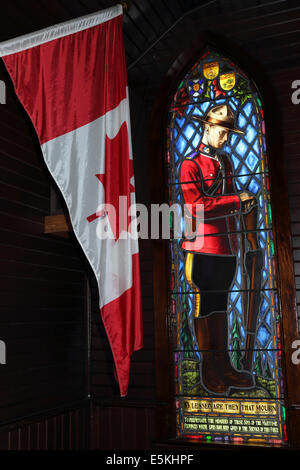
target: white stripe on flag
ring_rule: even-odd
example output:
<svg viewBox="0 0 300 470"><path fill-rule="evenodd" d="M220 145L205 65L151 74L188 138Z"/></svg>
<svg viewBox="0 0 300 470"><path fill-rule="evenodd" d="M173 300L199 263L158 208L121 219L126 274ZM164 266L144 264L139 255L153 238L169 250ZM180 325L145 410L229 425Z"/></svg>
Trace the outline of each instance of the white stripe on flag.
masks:
<svg viewBox="0 0 300 470"><path fill-rule="evenodd" d="M130 133L130 125L128 99L126 98L115 108L104 115L88 124L49 141L41 146L47 166L63 195L68 207L71 221L75 234L92 267L99 285L100 297L100 307L117 298L132 286L132 255L139 252L137 240L129 238L118 240L108 239L100 240L97 236L102 225L108 223L107 219L99 219L92 223L87 223L87 218L94 209L95 213L105 201L105 197L103 185L95 175L105 173L105 135L111 139L117 136L122 124L126 122ZM131 192L131 201L136 199Z"/></svg>

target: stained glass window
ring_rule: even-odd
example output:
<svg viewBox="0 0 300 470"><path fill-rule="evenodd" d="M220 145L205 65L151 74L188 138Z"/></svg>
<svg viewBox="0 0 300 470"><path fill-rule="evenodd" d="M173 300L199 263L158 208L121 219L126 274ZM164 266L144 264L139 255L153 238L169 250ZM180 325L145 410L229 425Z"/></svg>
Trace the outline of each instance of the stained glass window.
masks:
<svg viewBox="0 0 300 470"><path fill-rule="evenodd" d="M271 207L264 117L262 101L256 87L239 68L227 58L209 49L181 80L169 110L166 157L170 205L188 206L187 216L183 221L183 237L174 237L170 244L171 269L169 295L169 313L172 323L177 436L183 438L225 442L258 442L270 444L280 444L286 442L286 434L282 364L282 349L280 337ZM186 231L189 223L194 227L192 232Z"/></svg>

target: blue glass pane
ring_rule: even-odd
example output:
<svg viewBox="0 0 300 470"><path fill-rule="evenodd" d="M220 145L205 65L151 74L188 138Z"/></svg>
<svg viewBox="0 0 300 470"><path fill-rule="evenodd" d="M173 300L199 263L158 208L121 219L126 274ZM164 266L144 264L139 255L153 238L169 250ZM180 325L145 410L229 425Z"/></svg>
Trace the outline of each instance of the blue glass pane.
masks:
<svg viewBox="0 0 300 470"><path fill-rule="evenodd" d="M266 228L264 219L262 215L260 215L258 221L258 225L261 230L265 229Z"/></svg>
<svg viewBox="0 0 300 470"><path fill-rule="evenodd" d="M260 187L254 179L253 178L250 182L250 183L248 187L249 191L253 193L253 194L257 194L260 189Z"/></svg>
<svg viewBox="0 0 300 470"><path fill-rule="evenodd" d="M236 292L231 292L230 298L231 296L232 303L234 303L238 296L240 294Z"/></svg>
<svg viewBox="0 0 300 470"><path fill-rule="evenodd" d="M236 187L239 192L242 190L242 187L238 180L236 180Z"/></svg>
<svg viewBox="0 0 300 470"><path fill-rule="evenodd" d="M208 109L210 105L210 103L208 102L206 102L202 104L201 103L200 108L202 112L202 114L205 114ZM195 114L197 110L197 109L196 107L195 110Z"/></svg>
<svg viewBox="0 0 300 470"><path fill-rule="evenodd" d="M201 139L200 135L199 134L198 132L192 142L193 147L196 148L199 146Z"/></svg>
<svg viewBox="0 0 300 470"><path fill-rule="evenodd" d="M188 300L188 309L189 313L192 313L193 309L193 303L192 298L191 296L187 296Z"/></svg>
<svg viewBox="0 0 300 470"><path fill-rule="evenodd" d="M178 116L176 119L176 122L179 128L180 128L184 125L186 121L185 117L179 118Z"/></svg>
<svg viewBox="0 0 300 470"><path fill-rule="evenodd" d="M239 155L243 158L248 149L248 146L244 140L240 139L240 141L236 147L236 150Z"/></svg>
<svg viewBox="0 0 300 470"><path fill-rule="evenodd" d="M192 114L192 110L194 109L194 104L193 106L192 104L188 106L186 112L187 116L188 115Z"/></svg>
<svg viewBox="0 0 300 470"><path fill-rule="evenodd" d="M271 365L273 363L274 359L274 352L272 351L267 351L267 354L271 361ZM268 347L272 348L272 344Z"/></svg>
<svg viewBox="0 0 300 470"><path fill-rule="evenodd" d="M241 296L236 303L236 307L239 313L242 313L242 307Z"/></svg>
<svg viewBox="0 0 300 470"><path fill-rule="evenodd" d="M251 151L250 151L246 159L246 164L248 165L250 172L254 172L257 165L259 161L256 155Z"/></svg>
<svg viewBox="0 0 300 470"><path fill-rule="evenodd" d="M237 123L239 128L243 128L247 123L247 121L245 117L241 114L240 113Z"/></svg>
<svg viewBox="0 0 300 470"><path fill-rule="evenodd" d="M251 144L255 138L257 134L256 130L250 125L248 125L245 137L247 141L247 142Z"/></svg>
<svg viewBox="0 0 300 470"><path fill-rule="evenodd" d="M194 134L195 132L195 127L189 124L183 129L183 133L188 140L190 140Z"/></svg>
<svg viewBox="0 0 300 470"><path fill-rule="evenodd" d="M268 308L268 302L266 300L265 298L261 306L261 311L264 315L265 313Z"/></svg>
<svg viewBox="0 0 300 470"><path fill-rule="evenodd" d="M237 272L236 278L238 283L241 284L241 270L239 265Z"/></svg>
<svg viewBox="0 0 300 470"><path fill-rule="evenodd" d="M174 158L175 166L179 161L179 156L177 152L175 150L174 153Z"/></svg>
<svg viewBox="0 0 300 470"><path fill-rule="evenodd" d="M177 139L176 146L177 152L182 154L184 152L187 145L187 143L185 139L181 136Z"/></svg>
<svg viewBox="0 0 300 470"><path fill-rule="evenodd" d="M247 117L250 117L252 110L252 104L250 100L244 107L243 110Z"/></svg>
<svg viewBox="0 0 300 470"><path fill-rule="evenodd" d="M266 270L263 270L262 273L262 277L263 281L267 280L268 276L268 274ZM265 244L260 243L262 244L260 244L261 248L265 249L263 248L265 248Z"/></svg>
<svg viewBox="0 0 300 470"><path fill-rule="evenodd" d="M255 141L253 145L253 148L255 152L259 155L259 144L258 139L256 140Z"/></svg>
<svg viewBox="0 0 300 470"><path fill-rule="evenodd" d="M220 99L222 98L216 100L214 105L216 106L226 103L226 100L224 99Z"/></svg>
<svg viewBox="0 0 300 470"><path fill-rule="evenodd" d="M231 158L232 162L235 170L236 169L237 169L240 163L240 160L233 154L232 153Z"/></svg>
<svg viewBox="0 0 300 470"><path fill-rule="evenodd" d="M242 185L246 185L250 177L249 177L249 172L245 166L243 165L241 170L240 172L239 181ZM248 175L248 176L242 176L244 175Z"/></svg>
<svg viewBox="0 0 300 470"><path fill-rule="evenodd" d="M259 341L263 347L266 347L268 343L270 338L270 334L264 326L261 326L258 331L257 336L257 337Z"/></svg>
<svg viewBox="0 0 300 470"><path fill-rule="evenodd" d="M190 114L190 118L193 118L194 115L201 117L203 117L203 113L197 108L194 108L193 112ZM199 125L201 124L196 121L195 122L195 123L195 124Z"/></svg>
<svg viewBox="0 0 300 470"><path fill-rule="evenodd" d="M182 235L185 231L185 223L184 218L181 218L180 223L180 227L181 233Z"/></svg>
<svg viewBox="0 0 300 470"><path fill-rule="evenodd" d="M194 150L195 149L190 146L189 145L184 153L184 155L185 157L191 155L189 154L193 153Z"/></svg>
<svg viewBox="0 0 300 470"><path fill-rule="evenodd" d="M271 327L271 320L272 322L271 318L271 314L270 311L269 311L265 318L265 321L268 326Z"/></svg>
<svg viewBox="0 0 300 470"><path fill-rule="evenodd" d="M238 102L236 100L232 99L230 101L231 108L232 108L235 113L238 107Z"/></svg>

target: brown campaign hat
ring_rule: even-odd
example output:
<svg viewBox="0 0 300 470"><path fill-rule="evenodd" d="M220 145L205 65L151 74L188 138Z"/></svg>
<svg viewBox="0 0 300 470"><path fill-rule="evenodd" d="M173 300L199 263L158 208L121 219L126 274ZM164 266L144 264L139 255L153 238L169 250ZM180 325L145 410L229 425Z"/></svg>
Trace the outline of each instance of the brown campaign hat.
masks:
<svg viewBox="0 0 300 470"><path fill-rule="evenodd" d="M245 132L234 127L234 115L231 109L228 105L220 105L210 109L205 117L201 117L197 115L192 115L192 118L199 121L214 125L217 125L226 129L233 132L240 134L244 134Z"/></svg>

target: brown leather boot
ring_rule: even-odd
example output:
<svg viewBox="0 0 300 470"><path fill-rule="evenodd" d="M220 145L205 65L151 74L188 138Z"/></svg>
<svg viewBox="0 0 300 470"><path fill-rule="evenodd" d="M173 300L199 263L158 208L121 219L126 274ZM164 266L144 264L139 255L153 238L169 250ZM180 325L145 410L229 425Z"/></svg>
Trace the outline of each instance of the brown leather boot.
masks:
<svg viewBox="0 0 300 470"><path fill-rule="evenodd" d="M218 394L222 394L227 393L230 388L235 388L248 389L254 386L253 376L249 372L236 370L231 364L228 352L228 325L227 314L223 312L216 312L204 317L199 317L194 319L194 323L195 333L201 355L201 375L203 386L209 391Z"/></svg>

